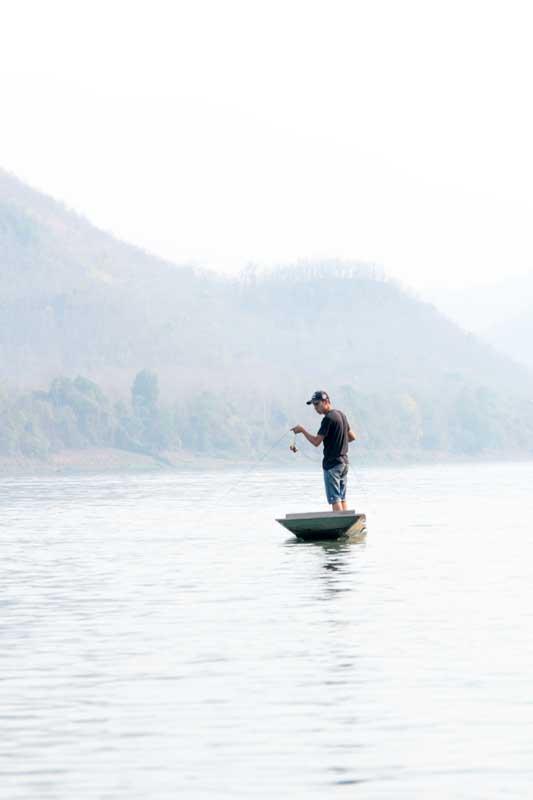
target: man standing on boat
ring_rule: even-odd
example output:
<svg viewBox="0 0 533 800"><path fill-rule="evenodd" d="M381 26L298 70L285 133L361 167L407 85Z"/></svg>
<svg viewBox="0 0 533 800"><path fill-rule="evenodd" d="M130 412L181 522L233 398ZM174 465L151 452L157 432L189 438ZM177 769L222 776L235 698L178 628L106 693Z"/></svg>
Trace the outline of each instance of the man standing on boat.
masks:
<svg viewBox="0 0 533 800"><path fill-rule="evenodd" d="M348 469L348 444L356 439L356 435L351 429L345 414L341 411L332 408L329 396L325 391L317 390L306 405L313 405L316 412L324 417L319 428L317 435L312 435L302 425L297 425L290 430L295 434L302 433L308 441L316 447L323 443L324 447L322 463L327 500L331 505L333 511L347 510L346 492Z"/></svg>

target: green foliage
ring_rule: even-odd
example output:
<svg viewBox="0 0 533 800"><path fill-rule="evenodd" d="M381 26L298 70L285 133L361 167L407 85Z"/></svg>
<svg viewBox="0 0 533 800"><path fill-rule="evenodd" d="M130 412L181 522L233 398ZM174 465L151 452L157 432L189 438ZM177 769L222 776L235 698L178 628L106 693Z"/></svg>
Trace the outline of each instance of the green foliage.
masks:
<svg viewBox="0 0 533 800"><path fill-rule="evenodd" d="M131 392L132 396L132 406L138 416L145 419L154 416L157 412L157 406L159 398L159 391L158 378L156 374L146 369L142 369L135 377Z"/></svg>
<svg viewBox="0 0 533 800"><path fill-rule="evenodd" d="M220 397L211 392L206 391L201 393L190 402L185 417L182 422L183 427L181 437L184 447L200 453L245 453L250 447L250 421L241 419L236 406L224 397Z"/></svg>
<svg viewBox="0 0 533 800"><path fill-rule="evenodd" d="M136 375L131 390L131 404L120 401L113 406L97 384L83 377L54 379L48 391L19 396L0 394L0 454L46 458L51 452L63 449L113 446L153 455L169 450L184 448L193 453L231 457L261 456L292 425L302 421L310 431L318 430L320 419L302 403L308 392L289 390L267 399L258 388L250 388L247 393L201 391L165 405L160 405L158 376L153 372L143 370ZM528 397L519 398L454 377L420 391L411 387L387 392L365 391L346 384L331 393L334 405L344 410L357 435L358 447L375 456L430 454L442 457L449 453L459 456L529 455L533 453L533 406Z"/></svg>

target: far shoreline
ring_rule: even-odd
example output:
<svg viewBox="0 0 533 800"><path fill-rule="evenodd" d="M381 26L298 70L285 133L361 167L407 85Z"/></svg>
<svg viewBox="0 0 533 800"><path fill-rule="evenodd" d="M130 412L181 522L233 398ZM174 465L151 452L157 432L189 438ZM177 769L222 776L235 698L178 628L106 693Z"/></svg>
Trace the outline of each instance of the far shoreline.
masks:
<svg viewBox="0 0 533 800"><path fill-rule="evenodd" d="M321 464L320 454L315 453L311 456L306 453L304 458L278 453L266 459L260 455L248 459L218 455L209 456L185 451L159 453L169 463L163 463L148 455L111 448L64 449L41 459L19 456L0 456L0 478L31 477L50 477L57 476L124 473L128 474L143 473L168 473L186 471L211 471L232 469L253 470L263 468L278 468L319 469ZM473 455L426 451L396 452L371 452L360 449L350 457L351 468L406 468L427 465L469 463L524 462L533 461L533 453L517 453L489 452Z"/></svg>

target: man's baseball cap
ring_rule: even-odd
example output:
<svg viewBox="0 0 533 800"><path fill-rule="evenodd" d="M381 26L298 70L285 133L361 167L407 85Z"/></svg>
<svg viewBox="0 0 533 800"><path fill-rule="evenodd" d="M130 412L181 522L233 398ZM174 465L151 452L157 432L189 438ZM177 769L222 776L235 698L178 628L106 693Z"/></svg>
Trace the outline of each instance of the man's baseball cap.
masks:
<svg viewBox="0 0 533 800"><path fill-rule="evenodd" d="M316 390L313 394L310 400L305 402L307 405L320 403L318 402L322 401L329 400L329 396L326 392L321 390Z"/></svg>

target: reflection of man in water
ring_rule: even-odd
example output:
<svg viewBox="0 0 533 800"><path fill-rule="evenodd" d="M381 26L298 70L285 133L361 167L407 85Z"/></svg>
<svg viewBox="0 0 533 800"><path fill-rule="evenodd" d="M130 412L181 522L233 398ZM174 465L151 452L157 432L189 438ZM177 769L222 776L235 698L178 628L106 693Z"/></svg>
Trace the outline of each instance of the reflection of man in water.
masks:
<svg viewBox="0 0 533 800"><path fill-rule="evenodd" d="M347 419L343 412L332 408L328 393L318 389L307 403L313 405L317 413L324 416L317 435L311 435L302 425L297 425L291 429L295 434L302 433L310 443L317 447L323 443L324 447L322 464L324 473L324 480L327 499L332 506L333 511L347 510L346 491L348 468L348 444L356 439L356 435L351 429Z"/></svg>

